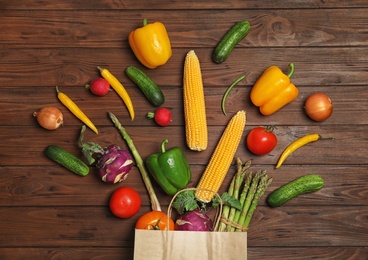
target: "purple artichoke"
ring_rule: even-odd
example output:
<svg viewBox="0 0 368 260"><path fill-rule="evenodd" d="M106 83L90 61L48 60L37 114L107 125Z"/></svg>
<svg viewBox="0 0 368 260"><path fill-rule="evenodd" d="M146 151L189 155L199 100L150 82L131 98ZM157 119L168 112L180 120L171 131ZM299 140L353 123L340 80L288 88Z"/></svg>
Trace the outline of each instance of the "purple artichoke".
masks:
<svg viewBox="0 0 368 260"><path fill-rule="evenodd" d="M131 169L133 165L133 161L131 156L129 152L123 149L116 145L110 145L104 149L104 153L98 161L97 163L98 173L99 177L104 181L108 183L116 183L120 182L124 180L128 177L128 174Z"/></svg>
<svg viewBox="0 0 368 260"><path fill-rule="evenodd" d="M82 151L90 166L95 163L98 170L98 174L102 181L109 183L117 183L122 181L126 179L133 165L133 160L131 155L128 151L123 149L116 145L109 145L108 147L104 148L100 145L96 143L90 142L83 143L84 133L86 128L84 125L81 130L80 135L78 142L79 147L82 148Z"/></svg>

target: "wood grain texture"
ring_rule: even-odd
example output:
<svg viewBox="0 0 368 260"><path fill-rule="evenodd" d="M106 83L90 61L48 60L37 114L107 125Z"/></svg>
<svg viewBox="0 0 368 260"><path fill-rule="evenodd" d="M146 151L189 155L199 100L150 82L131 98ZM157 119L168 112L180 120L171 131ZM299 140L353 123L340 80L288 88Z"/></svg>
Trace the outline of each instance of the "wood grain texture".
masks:
<svg viewBox="0 0 368 260"><path fill-rule="evenodd" d="M238 0L224 1L118 1L114 0L88 1L61 0L45 1L14 0L0 2L0 139L0 259L133 259L134 225L138 217L150 209L149 198L138 169L135 165L127 180L118 185L108 185L97 179L95 169L86 177L77 176L45 157L43 151L50 144L58 145L83 159L77 140L82 124L57 100L55 86L72 98L94 122L100 131L99 136L87 129L85 139L105 146L114 143L128 149L125 143L107 116L107 110L115 113L133 139L143 158L159 150L161 141L169 137L169 145L182 147L189 161L193 177L188 186L196 185L231 115L242 109L247 111L247 125L236 155L244 161L252 158L252 171L264 169L273 177L273 182L259 203L248 232L248 259L368 259L368 177L367 173L368 121L368 54L368 2L364 0L302 1L242 1ZM191 48L195 50L201 62L207 112L209 135L208 149L201 153L190 151L185 145L182 94L183 63L185 55ZM291 81L300 89L297 99L271 116L262 116L249 99L251 87L265 69L276 64L286 73L292 61L296 69ZM163 21L167 28L173 48L173 56L166 65L153 70L146 69L139 63L130 49L127 39L129 32L140 26L143 19ZM146 72L162 90L166 99L165 106L171 108L173 120L169 127L162 128L146 118L146 113L155 110L125 74L124 69L132 64ZM270 208L266 202L267 195L275 189L298 177L309 173L320 174L325 181L325 187L317 192L300 196L277 208ZM105 97L95 97L83 86L99 76L97 66L106 67L123 83L135 104L136 119L131 121L124 103L113 90ZM138 214L130 219L124 220L114 217L108 207L109 198L115 189L124 185L134 187L142 196L142 206ZM214 64L211 59L213 50L219 40L235 22L246 18L252 26L248 36L238 44L224 64ZM250 153L245 146L246 135L254 126L274 125L278 141L277 147L269 155L257 156ZM318 123L311 120L305 115L303 106L307 97L314 92L325 92L331 97L334 107L333 116L324 122ZM58 131L48 131L39 127L32 113L47 105L58 107L64 113L65 123ZM309 144L293 153L279 170L274 168L279 156L286 146L297 138L310 133L318 133L324 136L333 136L336 140L324 140ZM236 77L249 72L246 79L233 89L226 102L227 117L222 114L220 104L223 93ZM171 199L153 182L159 200L165 211ZM233 163L219 192L225 191L236 169Z"/></svg>

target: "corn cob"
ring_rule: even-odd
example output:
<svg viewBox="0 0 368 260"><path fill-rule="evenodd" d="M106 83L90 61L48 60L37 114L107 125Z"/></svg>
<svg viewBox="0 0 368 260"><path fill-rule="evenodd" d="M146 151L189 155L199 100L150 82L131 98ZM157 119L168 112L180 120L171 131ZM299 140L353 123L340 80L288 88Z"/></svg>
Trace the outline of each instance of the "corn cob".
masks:
<svg viewBox="0 0 368 260"><path fill-rule="evenodd" d="M208 140L207 124L205 106L205 102L203 85L200 64L197 56L193 50L192 50L187 53L185 60L184 69L183 88L184 106L185 126L187 146L192 150L197 151L202 151L207 148Z"/></svg>
<svg viewBox="0 0 368 260"><path fill-rule="evenodd" d="M197 186L197 190L194 196L199 200L205 202L210 202L214 195L212 192L205 190L210 190L217 193L230 167L235 154L240 142L244 129L246 121L246 115L245 111L238 111L232 118L228 124L222 135L200 180Z"/></svg>

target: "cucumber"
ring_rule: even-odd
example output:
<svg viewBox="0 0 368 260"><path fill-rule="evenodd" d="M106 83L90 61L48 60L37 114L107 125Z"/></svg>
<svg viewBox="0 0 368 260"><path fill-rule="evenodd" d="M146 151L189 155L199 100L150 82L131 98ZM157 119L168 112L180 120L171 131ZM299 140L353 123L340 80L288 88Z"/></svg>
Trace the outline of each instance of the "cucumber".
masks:
<svg viewBox="0 0 368 260"><path fill-rule="evenodd" d="M314 192L320 190L324 185L324 181L321 176L313 174L309 174L300 177L280 187L274 191L268 196L267 200L268 204L272 207L278 207L297 196L302 194Z"/></svg>
<svg viewBox="0 0 368 260"><path fill-rule="evenodd" d="M228 57L236 45L249 33L250 28L250 24L247 20L243 20L238 22L225 34L216 47L213 54L213 61L216 63L221 63L225 61Z"/></svg>
<svg viewBox="0 0 368 260"><path fill-rule="evenodd" d="M67 169L81 176L86 176L89 172L89 167L82 161L81 160L65 150L64 149L54 145L51 145L46 148L44 152L47 157L58 163Z"/></svg>
<svg viewBox="0 0 368 260"><path fill-rule="evenodd" d="M151 104L157 107L161 106L165 101L164 95L163 94L161 90L144 72L137 68L133 66L129 66L126 70L127 75L141 90Z"/></svg>

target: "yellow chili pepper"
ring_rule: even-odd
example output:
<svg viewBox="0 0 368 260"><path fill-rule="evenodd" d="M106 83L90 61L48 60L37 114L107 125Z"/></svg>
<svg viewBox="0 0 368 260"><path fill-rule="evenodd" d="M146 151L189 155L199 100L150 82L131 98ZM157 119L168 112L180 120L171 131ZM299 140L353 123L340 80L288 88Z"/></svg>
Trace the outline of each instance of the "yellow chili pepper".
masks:
<svg viewBox="0 0 368 260"><path fill-rule="evenodd" d="M292 101L297 98L299 92L295 85L290 82L290 78L294 73L294 63L289 64L290 70L289 74L285 75L277 66L272 66L267 69L255 83L251 90L250 97L254 105L260 107L260 112L264 115L270 115L274 113L284 106Z"/></svg>
<svg viewBox="0 0 368 260"><path fill-rule="evenodd" d="M148 68L153 69L159 66L163 65L169 60L172 55L171 43L166 29L162 22L155 22L147 25L147 19L143 19L143 27L139 28L135 30L130 33L128 39L130 46L138 60L145 66Z"/></svg>
<svg viewBox="0 0 368 260"><path fill-rule="evenodd" d="M99 67L97 67L99 70L102 77L106 79L111 86L123 100L129 112L132 121L133 120L134 120L135 115L132 101L128 93L124 87L116 77L110 73L107 69Z"/></svg>
<svg viewBox="0 0 368 260"><path fill-rule="evenodd" d="M96 127L92 122L85 114L76 104L75 102L70 99L67 95L59 91L57 86L56 85L56 90L58 99L60 100L62 104L66 107L79 119L92 130L97 134L98 134L98 131Z"/></svg>
<svg viewBox="0 0 368 260"><path fill-rule="evenodd" d="M323 137L318 134L310 134L302 137L293 142L288 146L286 148L281 155L276 166L275 167L276 169L281 167L281 166L288 156L291 155L294 151L307 144L313 142L323 139L334 139L334 137Z"/></svg>

